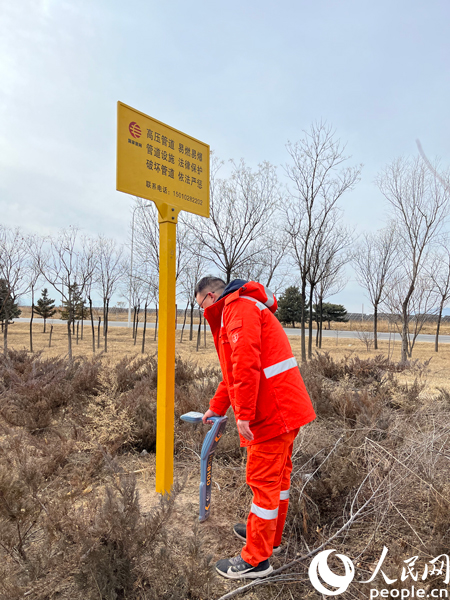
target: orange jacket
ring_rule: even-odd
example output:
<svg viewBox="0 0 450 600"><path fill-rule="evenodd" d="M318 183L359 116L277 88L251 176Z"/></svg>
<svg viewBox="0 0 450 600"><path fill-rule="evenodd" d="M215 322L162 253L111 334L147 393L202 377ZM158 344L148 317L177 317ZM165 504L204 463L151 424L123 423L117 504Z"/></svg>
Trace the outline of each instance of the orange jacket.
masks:
<svg viewBox="0 0 450 600"><path fill-rule="evenodd" d="M249 421L254 437L253 441L247 441L241 435L241 447L259 443L295 429L313 420L315 414L287 337L274 313L277 308L276 298L263 285L249 281L237 290L222 298L206 309L204 315L210 325L221 366L223 379L210 403L210 409L220 415L224 415L231 404L237 419Z"/></svg>

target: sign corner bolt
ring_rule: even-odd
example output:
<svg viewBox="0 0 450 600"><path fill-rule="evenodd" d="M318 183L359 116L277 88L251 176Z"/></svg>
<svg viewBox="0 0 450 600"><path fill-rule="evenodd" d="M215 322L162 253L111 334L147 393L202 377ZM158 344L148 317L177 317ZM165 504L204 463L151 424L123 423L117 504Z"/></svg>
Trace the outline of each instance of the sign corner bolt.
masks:
<svg viewBox="0 0 450 600"><path fill-rule="evenodd" d="M177 224L178 220L178 215L181 209L178 207L173 206L169 204L163 203L157 203L158 213L158 219L160 224L166 222Z"/></svg>

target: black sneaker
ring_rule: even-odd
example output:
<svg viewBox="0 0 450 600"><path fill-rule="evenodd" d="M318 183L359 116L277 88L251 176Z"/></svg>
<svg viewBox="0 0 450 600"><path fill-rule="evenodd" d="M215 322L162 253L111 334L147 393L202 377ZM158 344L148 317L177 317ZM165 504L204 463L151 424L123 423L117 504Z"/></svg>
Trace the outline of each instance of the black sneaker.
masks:
<svg viewBox="0 0 450 600"><path fill-rule="evenodd" d="M242 523L237 523L239 524L234 525L233 530L236 536L243 541L246 542L246 525ZM282 546L276 546L278 547L273 547L273 554L276 555L282 552Z"/></svg>
<svg viewBox="0 0 450 600"><path fill-rule="evenodd" d="M255 567L243 560L240 555L229 559L225 559L219 560L216 564L216 571L222 576L231 579L255 579L265 577L273 571L273 568L270 564L268 559L260 563Z"/></svg>

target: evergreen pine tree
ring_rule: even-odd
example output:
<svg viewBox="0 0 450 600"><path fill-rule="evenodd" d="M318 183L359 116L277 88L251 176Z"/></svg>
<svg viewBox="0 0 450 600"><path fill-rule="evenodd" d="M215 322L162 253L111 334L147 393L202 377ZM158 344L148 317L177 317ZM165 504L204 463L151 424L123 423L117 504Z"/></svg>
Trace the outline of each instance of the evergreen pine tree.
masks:
<svg viewBox="0 0 450 600"><path fill-rule="evenodd" d="M44 288L41 293L41 298L38 299L37 304L34 309L36 313L44 319L44 334L46 331L46 320L54 315L57 311L54 304L55 300L48 297L48 292L47 288Z"/></svg>
<svg viewBox="0 0 450 600"><path fill-rule="evenodd" d="M20 317L21 311L18 307L18 303L14 302L10 292L9 287L5 279L0 279L0 320L2 328L2 332L6 317L8 317L8 324L12 323L12 319Z"/></svg>
<svg viewBox="0 0 450 600"><path fill-rule="evenodd" d="M340 322L348 322L347 312L344 306L330 303L322 303L322 322L327 320L328 324L328 330L331 326L331 321ZM314 309L316 314L316 321L319 323L320 317L317 313L319 309L318 305L314 305Z"/></svg>
<svg viewBox="0 0 450 600"><path fill-rule="evenodd" d="M284 292L278 299L278 308L276 315L280 322L286 324L290 322L295 329L295 323L301 321L301 317L303 300L299 288L295 286L287 287Z"/></svg>
<svg viewBox="0 0 450 600"><path fill-rule="evenodd" d="M75 320L82 318L86 309L85 302L83 298L83 295L76 282L69 287L68 300L63 300L62 304L63 308L61 312L61 319L67 321L74 326Z"/></svg>

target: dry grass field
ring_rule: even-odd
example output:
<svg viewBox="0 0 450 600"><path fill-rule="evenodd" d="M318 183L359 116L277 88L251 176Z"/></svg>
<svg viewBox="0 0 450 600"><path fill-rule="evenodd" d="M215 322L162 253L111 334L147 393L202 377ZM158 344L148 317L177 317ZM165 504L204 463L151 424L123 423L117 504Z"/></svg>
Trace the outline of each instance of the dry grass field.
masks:
<svg viewBox="0 0 450 600"><path fill-rule="evenodd" d="M373 324L369 321L350 321L346 323L339 323L331 322L331 330L350 331L366 331L371 332L373 329ZM110 308L109 320L127 322L128 320L128 314L127 310L116 310ZM378 320L378 332L385 332L394 331L394 325L390 326L387 320ZM421 331L424 334L435 335L436 331L436 323L425 323ZM32 309L28 306L21 306L21 318L30 318ZM443 335L450 335L450 322L441 323L440 332ZM99 317L103 319L103 314L101 308L95 308L93 312L95 321L98 322ZM184 316L184 308L178 307L178 323L182 324ZM147 322L155 322L155 315L149 312ZM139 321L142 322L144 317L143 309L139 314ZM194 317L194 323L198 325L198 319ZM59 318L59 313L57 313L54 318ZM328 326L325 322L323 327L327 328ZM316 329L315 322L312 329ZM189 312L186 319L189 320ZM295 326L300 327L298 323Z"/></svg>
<svg viewBox="0 0 450 600"><path fill-rule="evenodd" d="M450 344L441 344L438 353L434 352L434 343L416 343L413 353L413 361L429 364L421 376L426 379L430 394L440 387L450 387ZM392 361L400 361L400 343L390 344L386 341L380 341L378 350L367 351L363 341L338 336L338 338L323 338L322 352L328 352L333 358L338 360L347 356L373 357L379 354L387 356L389 351ZM115 363L127 356L141 354L143 329L139 329L136 344L132 338L132 330L124 327L110 327L108 335L108 355L104 356L102 336L100 340L100 348L95 351ZM207 331L206 348L204 344L204 335L202 330L202 343L197 353L196 346L196 331L194 331L194 340L189 341L189 332L186 328L183 337L184 342L180 343L181 331L177 332L176 352L181 357L195 362L202 367L219 365L211 334ZM36 323L33 327L33 351L42 351L45 356L54 357L67 355L67 327L63 324L54 325L51 348L49 348L49 326L47 326L47 333L43 334L43 325ZM15 349L29 349L29 325L17 322L9 327L8 338L9 347ZM74 357L80 356L87 357L92 356L92 340L90 327L85 326L83 340L76 341L76 335L72 340ZM155 330L148 327L146 332L145 353L152 356L157 352L157 342L154 338ZM301 354L300 337L288 336L294 354L300 362ZM399 375L401 379L410 382L414 381L416 374L414 369ZM317 350L313 344L313 352Z"/></svg>

